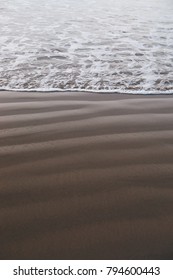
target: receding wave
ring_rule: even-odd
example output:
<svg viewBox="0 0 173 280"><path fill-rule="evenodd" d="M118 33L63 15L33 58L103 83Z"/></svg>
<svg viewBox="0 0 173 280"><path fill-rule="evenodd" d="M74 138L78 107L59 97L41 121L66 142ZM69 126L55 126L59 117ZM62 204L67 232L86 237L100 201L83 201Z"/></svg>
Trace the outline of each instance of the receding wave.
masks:
<svg viewBox="0 0 173 280"><path fill-rule="evenodd" d="M173 5L169 0L150 1L136 0L123 1L113 0L91 0L87 1L65 0L56 1L26 0L22 1L16 0L2 0L0 6L1 15L0 24L0 90L30 91L79 91L152 94L173 94L173 19L172 21Z"/></svg>
<svg viewBox="0 0 173 280"><path fill-rule="evenodd" d="M17 89L16 88L12 88L6 87L8 88L1 88L0 90L3 91L9 91L28 92L81 92L104 93L110 93L129 94L141 94L158 95L160 94L171 95L173 94L173 90L162 91L158 91L154 90L154 91L135 90L129 91L131 90L123 90L119 89L115 90L103 90L105 89L95 90L91 89L91 90L77 88L71 89L66 88L68 89L52 88L34 88L26 89L21 88Z"/></svg>

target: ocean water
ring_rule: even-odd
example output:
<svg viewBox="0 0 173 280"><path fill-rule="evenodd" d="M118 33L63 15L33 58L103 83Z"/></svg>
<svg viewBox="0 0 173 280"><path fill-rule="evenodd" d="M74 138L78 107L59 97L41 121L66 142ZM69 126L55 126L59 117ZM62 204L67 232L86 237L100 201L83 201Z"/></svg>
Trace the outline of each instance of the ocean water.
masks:
<svg viewBox="0 0 173 280"><path fill-rule="evenodd" d="M142 93L173 93L173 0L168 0L48 0L0 0L0 90L35 90L50 91L55 90L115 92Z"/></svg>

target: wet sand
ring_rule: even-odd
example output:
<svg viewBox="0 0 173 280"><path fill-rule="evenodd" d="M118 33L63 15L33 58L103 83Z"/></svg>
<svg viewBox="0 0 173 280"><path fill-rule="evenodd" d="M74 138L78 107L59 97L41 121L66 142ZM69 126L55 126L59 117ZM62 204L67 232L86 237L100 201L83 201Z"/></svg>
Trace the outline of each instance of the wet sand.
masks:
<svg viewBox="0 0 173 280"><path fill-rule="evenodd" d="M173 255L173 129L173 96L148 96L108 94L72 93L32 93L0 92L0 259L171 259Z"/></svg>

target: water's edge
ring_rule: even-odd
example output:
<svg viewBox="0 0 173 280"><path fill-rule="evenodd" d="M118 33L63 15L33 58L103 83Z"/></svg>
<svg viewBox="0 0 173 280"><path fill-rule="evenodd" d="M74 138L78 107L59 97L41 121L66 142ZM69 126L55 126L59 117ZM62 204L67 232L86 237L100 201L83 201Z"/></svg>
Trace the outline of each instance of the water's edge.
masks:
<svg viewBox="0 0 173 280"><path fill-rule="evenodd" d="M7 88L0 88L0 93L1 91L5 91L24 92L63 92L75 92L94 93L98 93L117 94L122 94L141 95L173 95L173 90L161 91L145 91L141 90L136 91L124 90L125 91L119 90L98 90L98 91L90 89L92 90L90 90L77 88L75 89L67 89L53 88L47 89L41 88L23 89L17 89L11 88L5 87Z"/></svg>

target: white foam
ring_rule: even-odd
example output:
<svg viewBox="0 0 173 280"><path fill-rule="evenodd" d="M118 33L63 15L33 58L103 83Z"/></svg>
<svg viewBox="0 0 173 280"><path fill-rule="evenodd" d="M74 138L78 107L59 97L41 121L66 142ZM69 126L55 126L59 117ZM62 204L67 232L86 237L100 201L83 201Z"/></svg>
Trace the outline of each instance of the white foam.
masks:
<svg viewBox="0 0 173 280"><path fill-rule="evenodd" d="M81 1L75 0L1 0L0 7L1 16L0 21L0 90L51 91L78 91L136 93L145 94L173 94L173 22L172 18L173 10L173 4L168 0L120 0L85 0Z"/></svg>
<svg viewBox="0 0 173 280"><path fill-rule="evenodd" d="M79 92L102 93L109 93L128 94L135 94L135 95L139 94L148 95L146 94L153 95L171 95L173 94L173 90L162 91L140 90L134 91L136 90L129 91L131 90L97 90L91 90L75 88L74 89L66 88L68 89L54 88L48 88L50 89L42 88L23 89L18 89L7 87L0 89L3 91L9 91L28 92Z"/></svg>

